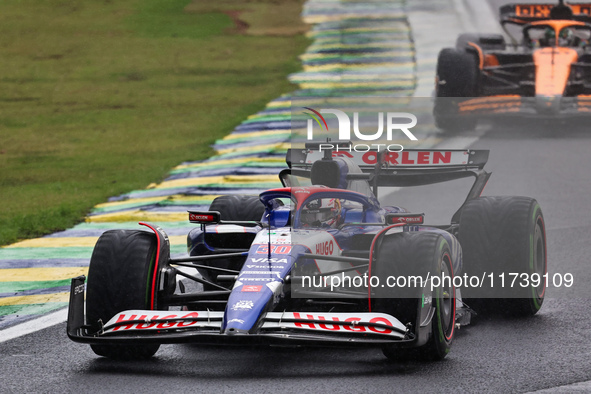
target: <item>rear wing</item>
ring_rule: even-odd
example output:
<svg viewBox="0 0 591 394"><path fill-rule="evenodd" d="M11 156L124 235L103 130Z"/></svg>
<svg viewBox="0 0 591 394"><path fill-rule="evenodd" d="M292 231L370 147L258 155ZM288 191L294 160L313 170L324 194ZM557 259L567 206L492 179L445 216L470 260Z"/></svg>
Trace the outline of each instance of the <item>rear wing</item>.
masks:
<svg viewBox="0 0 591 394"><path fill-rule="evenodd" d="M290 149L287 154L286 161L293 175L310 178L313 165L319 161L329 161L339 157L348 159L356 164L366 176L349 175L354 178L369 180L374 186L416 186L430 184L472 176L477 172L482 171L488 159L489 150L464 150L406 149L399 152L390 152L386 150L377 148L368 150L356 151L350 146L331 147L331 144L307 144L305 149Z"/></svg>
<svg viewBox="0 0 591 394"><path fill-rule="evenodd" d="M308 143L304 149L289 149L286 158L289 169L283 170L280 174L280 179L285 187L298 186L293 177L299 177L311 179L327 179L326 174L333 173L335 159L343 158L356 164L360 169L355 172L349 172L346 176L346 180L367 180L372 189L374 196L378 198L378 187L400 187L419 186L444 182L473 176L475 180L464 203L480 196L491 174L482 169L488 160L489 150L453 149L440 150L430 149L407 149L397 152L392 152L378 148L360 151L356 151L352 145L332 145L328 143ZM451 220L455 222L459 220L459 209ZM335 187L328 178L328 183L319 183L331 187Z"/></svg>
<svg viewBox="0 0 591 394"><path fill-rule="evenodd" d="M500 21L502 25L507 24L512 24L523 25L531 22L556 19L582 21L580 22L591 23L591 3L565 3L561 0L557 4L539 3L533 4L529 3L519 4L508 4L500 7Z"/></svg>

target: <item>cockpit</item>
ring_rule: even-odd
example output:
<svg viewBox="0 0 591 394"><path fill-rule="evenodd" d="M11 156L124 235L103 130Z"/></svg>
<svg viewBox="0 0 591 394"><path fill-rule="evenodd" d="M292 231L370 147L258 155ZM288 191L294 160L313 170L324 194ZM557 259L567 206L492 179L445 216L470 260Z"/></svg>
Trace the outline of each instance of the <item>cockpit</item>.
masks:
<svg viewBox="0 0 591 394"><path fill-rule="evenodd" d="M566 20L559 20L555 21L544 21L534 22L524 27L523 32L524 42L526 46L531 48L556 47L560 47L581 48L589 45L591 37L591 26L581 22Z"/></svg>

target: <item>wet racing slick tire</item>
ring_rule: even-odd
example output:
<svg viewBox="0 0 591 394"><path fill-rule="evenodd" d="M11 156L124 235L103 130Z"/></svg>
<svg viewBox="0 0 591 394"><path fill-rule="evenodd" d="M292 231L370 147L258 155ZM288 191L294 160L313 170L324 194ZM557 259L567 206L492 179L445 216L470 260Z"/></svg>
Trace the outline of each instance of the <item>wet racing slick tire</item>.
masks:
<svg viewBox="0 0 591 394"><path fill-rule="evenodd" d="M469 286L462 290L464 301L477 312L493 312L516 316L535 315L541 308L546 290L544 276L547 272L546 240L544 220L541 208L536 200L528 197L482 197L468 202L461 211L459 238L463 250L464 270L467 275L486 278L482 288L477 289ZM536 278L540 279L538 286L534 286Z"/></svg>
<svg viewBox="0 0 591 394"><path fill-rule="evenodd" d="M235 221L260 221L264 212L264 206L258 196L242 195L223 195L214 199L210 206L210 211L216 211L220 212L222 220Z"/></svg>
<svg viewBox="0 0 591 394"><path fill-rule="evenodd" d="M111 230L102 234L98 240L92 255L89 268L86 299L86 310L87 322L93 332L97 331L115 315L121 311L130 310L142 310L151 309L153 280L158 284L158 278L154 279L154 273L156 261L157 241L155 234L139 230ZM149 358L156 353L160 345L156 344L126 345L94 344L90 347L98 355L114 359L129 360Z"/></svg>
<svg viewBox="0 0 591 394"><path fill-rule="evenodd" d="M244 195L223 195L215 198L210 205L210 211L218 211L222 220L227 221L261 221L265 208L258 196ZM218 260L213 264L221 268L239 270L244 262L244 258L232 258L234 259ZM213 283L220 285L217 279L217 274L213 271L205 269L200 269L199 272L203 278ZM203 289L207 291L216 290L220 290L216 287L207 284L203 284ZM230 249L234 247L233 242L229 242L222 246ZM203 265L209 265L209 262L202 262Z"/></svg>
<svg viewBox="0 0 591 394"><path fill-rule="evenodd" d="M390 314L406 325L411 326L416 336L421 332L426 332L426 342L416 347L406 347L396 344L388 345L383 348L384 355L392 361L425 360L440 360L446 357L453 342L455 331L455 289L449 280L448 287L442 286L435 287L431 293L429 281L426 288L413 288L409 286L403 290L387 286L379 291L371 301L372 311ZM423 278L445 275L451 277L453 276L451 251L448 242L440 234L425 232L408 232L386 235L376 249L377 258L370 270L370 276L377 275L382 283L386 283L388 277L403 277L408 278L419 275Z"/></svg>
<svg viewBox="0 0 591 394"><path fill-rule="evenodd" d="M436 97L433 114L436 126L442 130L449 132L470 131L475 129L477 125L477 119L473 118L461 117L458 112L458 104L466 98L476 97L478 90L478 82L479 74L476 56L472 53L463 50L459 50L452 48L445 48L439 52L437 64L436 89Z"/></svg>

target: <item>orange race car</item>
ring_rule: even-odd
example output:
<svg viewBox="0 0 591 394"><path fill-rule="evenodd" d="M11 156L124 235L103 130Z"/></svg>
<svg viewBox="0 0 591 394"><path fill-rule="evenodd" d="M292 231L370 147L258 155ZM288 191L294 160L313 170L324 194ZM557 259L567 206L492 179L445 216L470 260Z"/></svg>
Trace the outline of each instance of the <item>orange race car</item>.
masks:
<svg viewBox="0 0 591 394"><path fill-rule="evenodd" d="M463 34L458 37L455 48L445 48L438 54L434 116L436 125L442 130L474 130L479 119L500 115L527 115L539 117L570 117L574 115L591 114L591 3L566 4L561 0L556 4L508 4L500 8L500 23L512 42L507 44L504 36L499 34ZM518 26L520 37L509 30Z"/></svg>

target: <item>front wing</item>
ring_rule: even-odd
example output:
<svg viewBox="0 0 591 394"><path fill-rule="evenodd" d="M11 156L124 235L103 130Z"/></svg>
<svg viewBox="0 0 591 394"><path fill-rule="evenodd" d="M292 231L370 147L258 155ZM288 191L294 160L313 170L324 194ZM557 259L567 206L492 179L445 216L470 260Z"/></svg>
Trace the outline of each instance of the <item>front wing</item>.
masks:
<svg viewBox="0 0 591 394"><path fill-rule="evenodd" d="M412 332L393 316L381 313L364 312L338 313L301 312L270 312L265 315L255 333L221 332L224 312L210 311L171 311L137 310L123 311L117 314L97 332L89 332L89 327L84 324L84 276L72 279L67 329L68 335L73 341L94 344L141 343L189 343L243 345L271 345L342 346L381 346L389 344L414 342L417 338Z"/></svg>

